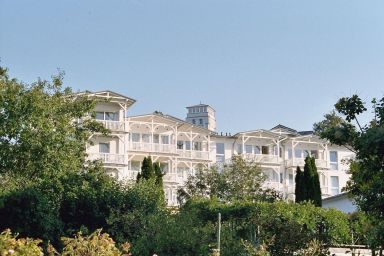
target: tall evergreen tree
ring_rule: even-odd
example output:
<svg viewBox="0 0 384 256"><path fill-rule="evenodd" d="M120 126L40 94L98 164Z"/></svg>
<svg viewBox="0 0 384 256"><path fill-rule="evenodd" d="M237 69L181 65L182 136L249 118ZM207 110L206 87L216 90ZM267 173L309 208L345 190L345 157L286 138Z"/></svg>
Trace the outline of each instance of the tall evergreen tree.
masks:
<svg viewBox="0 0 384 256"><path fill-rule="evenodd" d="M305 186L303 181L304 177L303 178L303 173L298 165L296 170L295 185L295 202L298 203L303 201L304 196L305 192L304 193Z"/></svg>
<svg viewBox="0 0 384 256"><path fill-rule="evenodd" d="M299 180L299 184L296 184L296 188L295 192L298 191L299 193L299 198L296 193L296 202L307 201L312 201L316 206L321 207L322 203L321 198L321 191L319 178L315 161L314 157L307 156L305 160L304 170L303 174L300 174L302 178L296 176L296 180Z"/></svg>
<svg viewBox="0 0 384 256"><path fill-rule="evenodd" d="M156 180L156 184L160 186L161 187L163 187L163 180L162 178L164 175L161 169L160 163L159 162L155 162L154 164L153 162L153 167Z"/></svg>
<svg viewBox="0 0 384 256"><path fill-rule="evenodd" d="M145 156L142 162L141 173L140 172L137 176L137 182L138 182L142 179L148 180L152 178L155 178L155 174L154 167L152 163L152 160L150 156L146 157Z"/></svg>

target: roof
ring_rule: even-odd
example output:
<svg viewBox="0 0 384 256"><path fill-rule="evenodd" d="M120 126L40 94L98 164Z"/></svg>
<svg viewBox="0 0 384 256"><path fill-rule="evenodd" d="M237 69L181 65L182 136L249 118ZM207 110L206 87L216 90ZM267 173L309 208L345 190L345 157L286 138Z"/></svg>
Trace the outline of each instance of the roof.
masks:
<svg viewBox="0 0 384 256"><path fill-rule="evenodd" d="M299 131L298 133L303 136L310 135L314 135L314 132L312 131Z"/></svg>
<svg viewBox="0 0 384 256"><path fill-rule="evenodd" d="M91 97L104 98L108 100L113 99L113 100L122 101L128 104L128 106L129 106L133 105L136 101L136 100L121 94L114 92L110 90L102 90L104 91L100 91L94 92L88 91L77 93L80 95L87 95Z"/></svg>
<svg viewBox="0 0 384 256"><path fill-rule="evenodd" d="M185 107L187 108L187 109L195 107L209 107L213 110L215 111L215 109L211 106L207 104L200 104L202 103L199 104Z"/></svg>
<svg viewBox="0 0 384 256"><path fill-rule="evenodd" d="M332 196L322 199L323 202L332 201L337 199L341 199L343 198L351 200L350 199L348 195L348 192L344 192L342 193L341 193L337 195Z"/></svg>
<svg viewBox="0 0 384 256"><path fill-rule="evenodd" d="M172 123L178 124L182 126L186 126L195 128L207 133L211 134L212 133L210 130L200 126L196 125L194 125L190 123L178 118L171 115L163 114L163 113L159 111L155 111L155 112L148 114L132 116L128 116L127 118L134 119L142 118L149 117L147 118L157 117L162 119L166 119L168 121Z"/></svg>
<svg viewBox="0 0 384 256"><path fill-rule="evenodd" d="M278 130L283 131L287 133L291 133L296 134L298 133L296 130L280 124L278 124L278 125L270 129L270 131Z"/></svg>

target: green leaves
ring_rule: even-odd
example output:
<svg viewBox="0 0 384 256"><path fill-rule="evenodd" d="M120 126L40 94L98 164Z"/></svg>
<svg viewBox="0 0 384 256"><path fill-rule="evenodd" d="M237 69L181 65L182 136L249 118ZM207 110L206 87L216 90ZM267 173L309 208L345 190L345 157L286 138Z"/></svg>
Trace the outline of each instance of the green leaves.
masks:
<svg viewBox="0 0 384 256"><path fill-rule="evenodd" d="M10 80L3 68L0 78L0 175L9 175L18 178L20 185L40 180L46 177L53 177L68 172L80 170L85 164L85 147L91 132L102 131L101 126L94 120L89 119L81 123L76 121L92 112L95 102L85 97L80 97L67 88L63 90L62 85L63 72L53 77L51 81L40 80L30 85L23 84L15 79Z"/></svg>
<svg viewBox="0 0 384 256"><path fill-rule="evenodd" d="M350 169L351 179L347 182L346 191L350 192L360 209L366 213L370 219L376 223L374 227L383 227L384 205L384 124L384 97L378 101L374 98L371 102L374 116L371 121L364 126L361 126L357 119L358 115L363 113L367 110L362 101L356 94L351 97L345 97L340 99L335 105L337 112L345 116L345 119L339 116L334 112L324 117L326 119L314 125L315 132L332 143L345 147L356 153L355 159L350 161ZM373 246L384 245L384 241L381 228L379 232L370 231L370 237L376 237L371 239ZM358 133L356 128L350 123L353 119L356 121L360 131Z"/></svg>
<svg viewBox="0 0 384 256"><path fill-rule="evenodd" d="M363 101L356 95L351 96L353 97L344 97L340 99L339 100L335 105L336 110L340 113L345 115L346 116L346 120L349 122L352 120L356 119L357 115L361 114L367 110L364 105Z"/></svg>

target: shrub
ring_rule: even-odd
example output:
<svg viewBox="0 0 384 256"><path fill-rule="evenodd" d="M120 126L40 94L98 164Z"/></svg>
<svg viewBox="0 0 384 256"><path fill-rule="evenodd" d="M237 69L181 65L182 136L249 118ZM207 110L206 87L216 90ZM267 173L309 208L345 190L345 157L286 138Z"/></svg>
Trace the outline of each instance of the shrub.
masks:
<svg viewBox="0 0 384 256"><path fill-rule="evenodd" d="M9 229L7 229L0 234L0 255L3 256L9 255L28 256L43 256L43 249L38 245L43 241L39 240L35 240L28 238L22 238L18 239L16 235L13 235Z"/></svg>

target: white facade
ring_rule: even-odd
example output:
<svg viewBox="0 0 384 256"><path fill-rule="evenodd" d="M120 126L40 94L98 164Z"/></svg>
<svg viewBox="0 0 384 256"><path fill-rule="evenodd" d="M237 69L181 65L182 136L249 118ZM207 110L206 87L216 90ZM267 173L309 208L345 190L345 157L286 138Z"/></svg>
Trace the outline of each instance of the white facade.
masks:
<svg viewBox="0 0 384 256"><path fill-rule="evenodd" d="M238 133L232 136L221 136L211 131L215 129L214 110L207 105L197 105L189 108L203 107L201 113L188 113L188 121L197 114L206 114L207 118L213 118L214 124L205 128L159 112L145 115L131 116L127 114L129 107L136 101L125 96L109 91L104 91L87 95L107 100L96 105L96 119L112 132L109 136L94 134L91 139L92 143L87 147L89 159L101 159L107 172L122 181L134 181L141 167L141 163L144 157L151 156L154 162L160 162L164 172L164 186L167 200L169 205L177 205L177 189L183 186L189 175L193 175L197 169L229 161L233 154L241 154L245 158L259 162L267 178L264 186L275 189L283 194L286 199L294 200L294 178L297 165L303 167L305 155L310 154L315 156L321 183L323 197L339 194L349 177L346 173L348 166L341 161L345 158L353 157L352 153L345 149L333 146L328 143L309 133L300 133L292 129L280 125L270 130L258 130Z"/></svg>

